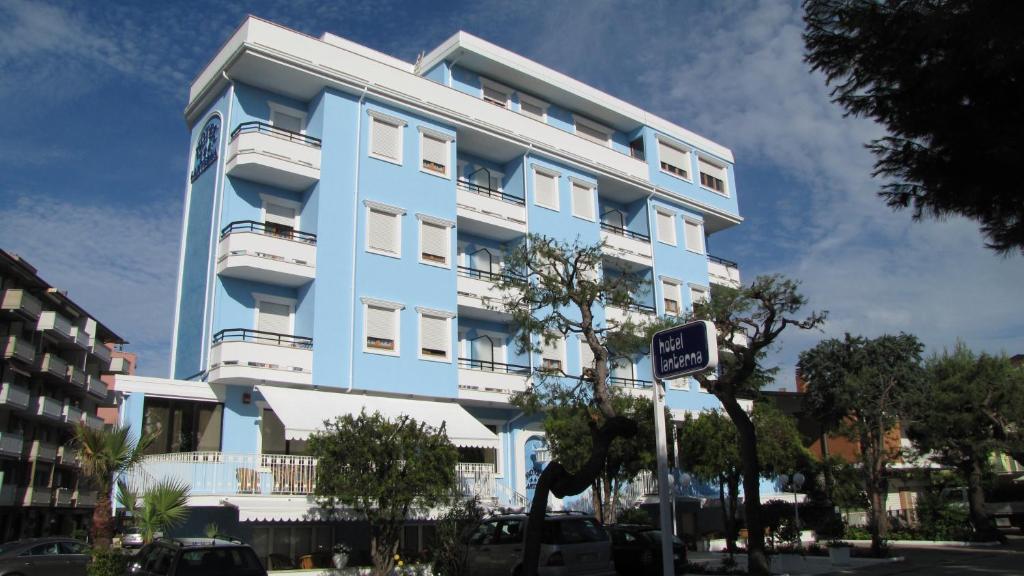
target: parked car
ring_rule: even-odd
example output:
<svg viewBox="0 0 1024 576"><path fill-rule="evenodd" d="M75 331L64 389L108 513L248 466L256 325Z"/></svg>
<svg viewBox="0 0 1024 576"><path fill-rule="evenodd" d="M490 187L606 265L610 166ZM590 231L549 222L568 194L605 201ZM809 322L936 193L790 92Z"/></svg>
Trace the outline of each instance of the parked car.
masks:
<svg viewBox="0 0 1024 576"><path fill-rule="evenodd" d="M140 576L268 576L266 571L251 547L239 541L207 538L178 538L176 539L161 539L143 547L129 565L128 574Z"/></svg>
<svg viewBox="0 0 1024 576"><path fill-rule="evenodd" d="M17 540L0 545L0 576L85 576L87 564L90 558L88 547L82 542L68 538L52 537Z"/></svg>
<svg viewBox="0 0 1024 576"><path fill-rule="evenodd" d="M591 576L611 576L615 573L609 536L595 517L579 514L550 514L545 519L541 542L539 574L543 576L568 576L580 574ZM524 514L507 514L490 517L466 535L465 540L468 573L478 576L517 576L521 571L521 560L528 517Z"/></svg>
<svg viewBox="0 0 1024 576"><path fill-rule="evenodd" d="M657 575L662 574L662 532L647 525L623 525L608 526L607 530L611 536L615 568L619 574L634 574ZM673 536L673 550L674 572L678 574L685 571L687 560L685 546L679 538Z"/></svg>
<svg viewBox="0 0 1024 576"><path fill-rule="evenodd" d="M144 545L144 540L140 529L132 527L130 528L126 528L121 537L121 544L123 548L140 548Z"/></svg>

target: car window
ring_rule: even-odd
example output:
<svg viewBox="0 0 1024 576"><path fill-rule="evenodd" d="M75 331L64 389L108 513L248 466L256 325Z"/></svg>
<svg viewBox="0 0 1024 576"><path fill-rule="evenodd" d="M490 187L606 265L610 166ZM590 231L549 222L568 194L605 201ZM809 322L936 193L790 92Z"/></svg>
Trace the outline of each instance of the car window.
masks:
<svg viewBox="0 0 1024 576"><path fill-rule="evenodd" d="M489 543L496 529L496 522L486 522L478 526L470 535L467 541L472 545L479 545Z"/></svg>
<svg viewBox="0 0 1024 576"><path fill-rule="evenodd" d="M514 520L505 520L499 523L494 541L495 544L510 544L521 543L523 539L523 521L516 519Z"/></svg>
<svg viewBox="0 0 1024 576"><path fill-rule="evenodd" d="M634 533L622 530L611 531L612 539L615 544L628 544L636 542L638 539Z"/></svg>
<svg viewBox="0 0 1024 576"><path fill-rule="evenodd" d="M574 518L557 522L561 525L560 536L560 543L565 544L606 541L608 540L608 536L604 529L592 519L582 518Z"/></svg>
<svg viewBox="0 0 1024 576"><path fill-rule="evenodd" d="M239 547L235 548L204 549L184 551L181 555L176 573L185 576L216 576L229 573L242 573L250 571L257 571L262 568L253 551L248 548Z"/></svg>
<svg viewBox="0 0 1024 576"><path fill-rule="evenodd" d="M41 544L33 547L20 555L24 556L37 556L60 555L60 542L50 542L52 543Z"/></svg>
<svg viewBox="0 0 1024 576"><path fill-rule="evenodd" d="M60 543L61 551L62 554L85 554L87 550L86 546L80 542L66 541Z"/></svg>
<svg viewBox="0 0 1024 576"><path fill-rule="evenodd" d="M164 575L168 573L173 559L174 552L162 546L156 548L146 557L143 569L147 572L157 575Z"/></svg>

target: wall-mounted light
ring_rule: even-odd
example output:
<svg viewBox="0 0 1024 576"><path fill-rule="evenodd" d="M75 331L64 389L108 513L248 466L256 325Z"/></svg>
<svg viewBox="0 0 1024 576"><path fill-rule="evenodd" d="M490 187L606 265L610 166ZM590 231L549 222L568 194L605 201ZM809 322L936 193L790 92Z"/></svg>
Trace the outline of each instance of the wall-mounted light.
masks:
<svg viewBox="0 0 1024 576"><path fill-rule="evenodd" d="M242 397L242 403L246 405L250 404L252 400L252 397L251 392L243 392Z"/></svg>

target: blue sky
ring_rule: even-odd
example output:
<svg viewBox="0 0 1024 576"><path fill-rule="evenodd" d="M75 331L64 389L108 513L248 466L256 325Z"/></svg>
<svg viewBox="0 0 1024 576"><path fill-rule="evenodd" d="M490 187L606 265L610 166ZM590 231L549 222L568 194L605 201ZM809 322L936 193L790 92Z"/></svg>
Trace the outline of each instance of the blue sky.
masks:
<svg viewBox="0 0 1024 576"><path fill-rule="evenodd" d="M1024 272L1019 256L1002 259L985 250L975 225L962 219L912 224L908 214L892 214L874 194L879 184L870 178L871 159L862 144L881 132L869 122L847 119L830 103L822 80L803 65L800 12L797 2L578 1L452 2L343 1L106 3L0 1L0 247L23 254L50 283L69 290L71 297L132 343L128 348L139 353L141 374L167 375L180 222L186 172L187 130L182 117L188 85L248 12L317 37L325 30L411 62L460 28L574 77L722 143L734 150L740 210L747 222L708 240L711 253L740 262L743 277L779 272L801 280L811 308L831 311L824 332L787 334L769 360L780 366L779 385L791 385L794 358L821 338L849 331L870 336L901 331L917 334L935 352L962 339L979 351L1024 353L1024 324L1020 306Z"/></svg>

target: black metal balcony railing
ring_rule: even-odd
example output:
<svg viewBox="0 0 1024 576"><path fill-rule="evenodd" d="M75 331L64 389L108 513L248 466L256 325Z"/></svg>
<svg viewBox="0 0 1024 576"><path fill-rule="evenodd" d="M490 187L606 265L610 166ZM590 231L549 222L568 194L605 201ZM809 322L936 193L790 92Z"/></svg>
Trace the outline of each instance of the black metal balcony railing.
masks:
<svg viewBox="0 0 1024 576"><path fill-rule="evenodd" d="M242 221L234 221L222 228L220 238L223 239L231 233L249 232L271 236L305 243L315 245L317 238L316 234L305 232L297 231L284 226L268 223L249 220Z"/></svg>
<svg viewBox="0 0 1024 576"><path fill-rule="evenodd" d="M252 121L239 124L230 135L233 141L239 134L246 133L263 133L278 138L317 148L321 148L321 139L296 132L277 127L267 123L258 121Z"/></svg>
<svg viewBox="0 0 1024 576"><path fill-rule="evenodd" d="M630 302L623 308L629 311L635 311L645 313L652 313L652 314L656 312L656 308L653 306L636 302ZM614 307L622 308L621 306L615 305Z"/></svg>
<svg viewBox="0 0 1024 576"><path fill-rule="evenodd" d="M490 372L521 375L525 376L530 373L530 368L526 366L490 361L465 358L459 357L459 367L469 369Z"/></svg>
<svg viewBox="0 0 1024 576"><path fill-rule="evenodd" d="M638 379L610 376L608 379L611 385L633 388L648 388L652 385L652 381Z"/></svg>
<svg viewBox="0 0 1024 576"><path fill-rule="evenodd" d="M714 262L722 265L728 267L738 268L738 264L736 262L708 254L707 258L710 262Z"/></svg>
<svg viewBox="0 0 1024 576"><path fill-rule="evenodd" d="M275 345L306 349L312 349L313 341L312 337L305 337L241 328L235 328L221 330L213 335L212 344L224 342L245 342Z"/></svg>
<svg viewBox="0 0 1024 576"><path fill-rule="evenodd" d="M508 272L495 273L490 271L463 266L458 266L458 275L463 277L484 280L494 282L505 280L516 283L526 283L525 277L514 273Z"/></svg>
<svg viewBox="0 0 1024 576"><path fill-rule="evenodd" d="M644 242L650 243L650 236L621 227L603 222L601 224L601 229L608 232L618 235Z"/></svg>
<svg viewBox="0 0 1024 576"><path fill-rule="evenodd" d="M459 180L457 184L459 188L463 189L476 194L506 202L507 203L523 206L525 205L525 200L521 198L493 189L489 187L462 180Z"/></svg>

